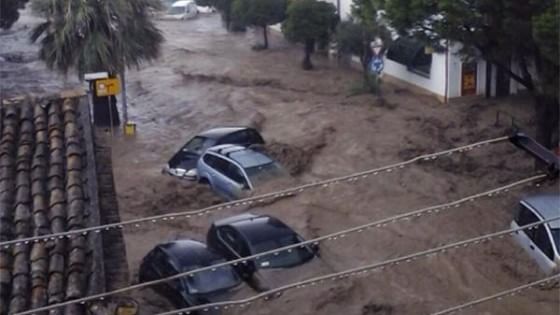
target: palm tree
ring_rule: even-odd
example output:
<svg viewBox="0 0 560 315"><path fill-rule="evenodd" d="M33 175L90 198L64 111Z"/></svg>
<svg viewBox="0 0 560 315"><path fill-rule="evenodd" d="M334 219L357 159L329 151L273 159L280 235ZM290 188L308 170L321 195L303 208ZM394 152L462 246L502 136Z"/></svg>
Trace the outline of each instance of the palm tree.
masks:
<svg viewBox="0 0 560 315"><path fill-rule="evenodd" d="M36 26L31 33L31 40L40 44L39 56L46 64L48 68L59 71L66 75L71 70L76 72L82 81L85 73L107 71L113 78L118 74L124 74L125 68L138 66L143 62L153 60L159 56L161 44L164 39L161 33L151 20L150 13L160 8L161 2L156 0L33 0L33 9L47 20ZM116 106L113 101L112 107L113 117L118 117ZM103 112L108 108L108 104L101 107L96 104L94 107Z"/></svg>

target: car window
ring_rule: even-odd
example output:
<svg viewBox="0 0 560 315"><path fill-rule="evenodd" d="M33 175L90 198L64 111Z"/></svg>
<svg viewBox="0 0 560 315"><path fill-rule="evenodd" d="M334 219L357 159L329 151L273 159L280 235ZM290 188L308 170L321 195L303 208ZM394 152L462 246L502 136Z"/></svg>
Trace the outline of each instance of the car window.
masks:
<svg viewBox="0 0 560 315"><path fill-rule="evenodd" d="M204 162L217 171L225 175L228 167L229 162L223 159L211 154L208 154L203 157Z"/></svg>
<svg viewBox="0 0 560 315"><path fill-rule="evenodd" d="M554 228L556 229L551 229L551 232L556 249L557 252L560 252L560 228Z"/></svg>
<svg viewBox="0 0 560 315"><path fill-rule="evenodd" d="M259 133L254 130L247 130L247 134L250 141L250 143L254 143L255 144L264 142L262 138Z"/></svg>
<svg viewBox="0 0 560 315"><path fill-rule="evenodd" d="M183 146L182 151L186 153L191 153L195 154L200 155L209 148L214 145L215 145L216 141L213 139L202 137L200 136L196 136Z"/></svg>
<svg viewBox="0 0 560 315"><path fill-rule="evenodd" d="M191 276L182 278L184 279L191 294L207 294L209 293L228 289L239 284L240 280L237 274L234 270L231 265L228 265L217 268L213 271L209 270L199 272ZM209 264L200 266L192 266L188 269L182 270L185 271L206 267L210 265L220 264L226 261L223 259L219 259L210 262Z"/></svg>
<svg viewBox="0 0 560 315"><path fill-rule="evenodd" d="M226 244L228 246L232 249L238 254L242 256L244 256L244 250L243 241L236 231L230 228L226 227L223 227L218 230L219 235Z"/></svg>
<svg viewBox="0 0 560 315"><path fill-rule="evenodd" d="M314 254L312 250L306 246L307 247L298 247L290 251L283 251L278 253L278 255L266 255L256 259L257 265L261 268L283 268L295 266L304 263L314 257ZM253 254L256 254L269 251L287 246L293 245L303 241L298 235L294 234L286 235L280 237L270 238L251 245L253 250Z"/></svg>
<svg viewBox="0 0 560 315"><path fill-rule="evenodd" d="M520 207L517 216L515 220L519 226L522 226L534 223L540 220L537 217L534 212L530 210L523 205L520 205Z"/></svg>
<svg viewBox="0 0 560 315"><path fill-rule="evenodd" d="M226 144L245 144L250 143L250 140L246 131L244 129L243 131L239 131L226 136L219 142Z"/></svg>
<svg viewBox="0 0 560 315"><path fill-rule="evenodd" d="M548 233L547 232L545 225L541 225L536 229L534 242L536 246L540 248L540 249L549 259L553 260L554 258L554 253L551 241Z"/></svg>
<svg viewBox="0 0 560 315"><path fill-rule="evenodd" d="M232 163L228 163L228 167L227 167L225 175L236 182L242 185L246 186L247 184L245 177L243 173L239 167Z"/></svg>

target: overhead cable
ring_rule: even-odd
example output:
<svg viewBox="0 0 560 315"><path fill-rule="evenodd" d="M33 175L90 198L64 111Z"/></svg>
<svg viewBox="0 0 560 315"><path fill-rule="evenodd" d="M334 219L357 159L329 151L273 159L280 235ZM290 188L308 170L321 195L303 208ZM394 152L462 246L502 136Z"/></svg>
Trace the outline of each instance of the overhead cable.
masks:
<svg viewBox="0 0 560 315"><path fill-rule="evenodd" d="M292 196L313 188L321 187L325 188L333 184L345 182L352 182L372 176L378 175L384 172L388 173L419 161L428 161L436 159L440 156L450 155L457 152L464 152L487 145L493 144L505 141L509 139L508 137L500 137L492 139L478 142L448 150L418 156L406 161L368 170L339 177L332 178L289 188L282 190L224 203L196 210L171 213L134 219L68 231L59 233L55 233L23 238L0 242L0 248L8 248L15 245L28 244L32 242L47 241L53 241L57 239L69 238L73 236L86 235L93 232L99 233L113 229L122 229L126 226L140 227L144 224L154 224L160 221L171 221L182 218L189 218L206 215L213 213L243 206L248 206L265 202L271 199Z"/></svg>
<svg viewBox="0 0 560 315"><path fill-rule="evenodd" d="M305 241L295 244L249 256L181 273L168 277L152 281L141 283L107 292L64 302L33 310L21 313L22 314L30 314L76 303L83 303L93 300L102 300L110 296L162 283L187 276L192 276L197 273L205 271L216 271L218 268L233 265L246 264L251 260L270 255L278 255L282 252L287 251L291 251L296 248L304 248L312 244L319 244L319 242L335 240L346 236L353 233L359 233L372 228L380 228L393 223L430 214L436 214L442 211L458 208L462 204L474 201L483 197L491 197L510 190L514 187L524 184L530 183L536 180L546 177L546 175L537 175L498 188L462 198L458 200L443 204L429 207L375 221Z"/></svg>

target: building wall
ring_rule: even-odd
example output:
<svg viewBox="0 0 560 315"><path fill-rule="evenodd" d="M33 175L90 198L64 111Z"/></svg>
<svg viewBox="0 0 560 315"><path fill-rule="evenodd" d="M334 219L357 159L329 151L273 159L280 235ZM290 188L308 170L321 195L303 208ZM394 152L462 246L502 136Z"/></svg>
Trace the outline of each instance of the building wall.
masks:
<svg viewBox="0 0 560 315"><path fill-rule="evenodd" d="M445 98L446 73L447 71L447 79L448 89L447 98L461 97L462 60L457 53L460 46L456 45L451 47L447 57L448 67L446 72L446 53L432 53L432 63L429 77L422 76L414 72L409 71L406 66L385 58L385 64L384 73L407 83L414 85L424 90L441 98ZM477 78L477 94L484 94L485 81L480 78ZM478 75L486 73L480 70L485 67L479 61L477 72Z"/></svg>

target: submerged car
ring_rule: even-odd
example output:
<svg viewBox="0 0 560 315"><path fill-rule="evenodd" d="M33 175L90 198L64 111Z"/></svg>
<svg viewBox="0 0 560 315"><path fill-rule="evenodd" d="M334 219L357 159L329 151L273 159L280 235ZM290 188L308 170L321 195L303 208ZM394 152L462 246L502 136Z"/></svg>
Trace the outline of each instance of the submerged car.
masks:
<svg viewBox="0 0 560 315"><path fill-rule="evenodd" d="M265 183L278 178L284 177L285 172L281 166L269 156L262 152L241 146L228 144L213 147L208 149L199 160L197 164L197 174L199 182L209 184L215 193L227 200L234 200L244 197L246 193Z"/></svg>
<svg viewBox="0 0 560 315"><path fill-rule="evenodd" d="M234 144L242 146L251 146L264 144L263 138L255 129L247 127L222 127L215 128L202 132L187 142L169 161L167 165L164 169L164 172L174 176L190 180L197 180L196 169L198 160L203 153L211 147L224 144Z"/></svg>
<svg viewBox="0 0 560 315"><path fill-rule="evenodd" d="M226 261L223 257L208 248L205 244L191 240L180 240L158 245L148 253L142 261L139 272L139 282L146 282L168 277L195 269L221 263ZM186 276L160 284L158 290L177 306L181 308L222 301L228 298L233 289L239 287L242 283L241 279L231 266L227 265L216 269L215 271L209 270L196 273L192 276Z"/></svg>
<svg viewBox="0 0 560 315"><path fill-rule="evenodd" d="M169 7L167 11L162 17L162 19L171 20L184 20L196 17L198 14L198 8L195 1L189 0L181 0L175 2Z"/></svg>
<svg viewBox="0 0 560 315"><path fill-rule="evenodd" d="M256 215L247 213L214 222L208 232L207 237L207 243L209 247L218 252L229 260L233 260L304 242L303 238L292 229L277 218L267 215ZM307 263L318 254L318 246L308 245L294 248L289 251L283 251L276 254L266 255L249 261L245 264L237 264L235 268L241 277L254 286L254 279L258 277L259 270L266 269L291 268ZM268 290L269 285L261 283L257 290Z"/></svg>
<svg viewBox="0 0 560 315"><path fill-rule="evenodd" d="M557 273L560 269L560 219L551 221L538 225L534 228L515 232L514 236L516 240L546 274ZM554 218L560 215L560 193L551 193L549 194L540 194L531 196L524 198L520 201L519 208L515 217L511 224L512 229Z"/></svg>

